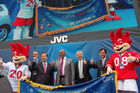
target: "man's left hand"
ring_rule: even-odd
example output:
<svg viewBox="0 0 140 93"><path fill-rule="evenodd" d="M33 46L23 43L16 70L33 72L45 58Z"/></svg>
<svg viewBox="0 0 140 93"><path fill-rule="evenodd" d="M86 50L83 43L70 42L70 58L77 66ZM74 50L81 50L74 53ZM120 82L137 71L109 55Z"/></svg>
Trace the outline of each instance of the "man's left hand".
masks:
<svg viewBox="0 0 140 93"><path fill-rule="evenodd" d="M87 64L87 62L84 57L84 64Z"/></svg>

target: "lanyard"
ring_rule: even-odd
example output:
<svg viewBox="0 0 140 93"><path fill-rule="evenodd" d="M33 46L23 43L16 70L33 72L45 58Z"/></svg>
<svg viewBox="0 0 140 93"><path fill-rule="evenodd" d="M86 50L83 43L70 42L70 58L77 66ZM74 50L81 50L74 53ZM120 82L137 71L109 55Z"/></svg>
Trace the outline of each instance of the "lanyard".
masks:
<svg viewBox="0 0 140 93"><path fill-rule="evenodd" d="M122 64L121 59L121 54L119 54L120 60L120 61Z"/></svg>
<svg viewBox="0 0 140 93"><path fill-rule="evenodd" d="M15 62L15 77L17 73L17 69L20 67L21 67L22 64L21 64L17 67Z"/></svg>
<svg viewBox="0 0 140 93"><path fill-rule="evenodd" d="M121 61L120 68L120 69L124 69L124 66L121 60L121 54L119 54L120 58L120 63Z"/></svg>

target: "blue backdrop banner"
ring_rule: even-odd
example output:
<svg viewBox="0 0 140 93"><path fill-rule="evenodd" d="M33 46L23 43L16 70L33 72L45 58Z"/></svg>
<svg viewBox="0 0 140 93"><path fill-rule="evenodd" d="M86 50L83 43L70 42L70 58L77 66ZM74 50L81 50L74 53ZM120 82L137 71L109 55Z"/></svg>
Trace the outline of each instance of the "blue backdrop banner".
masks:
<svg viewBox="0 0 140 93"><path fill-rule="evenodd" d="M65 8L56 8L44 6L45 7L40 7L36 9L36 19L39 19L37 20L36 21L36 31L38 36L41 36L55 34L57 33L69 31L80 28L93 23L98 21L104 18L106 17L104 16L109 16L108 6L107 5L107 1L105 0L91 0L87 2L76 6L72 6Z"/></svg>
<svg viewBox="0 0 140 93"><path fill-rule="evenodd" d="M64 87L62 86L54 86L56 87L42 85L35 83L34 83L31 81L25 80L27 81L18 81L20 82L18 88L18 93L107 93L105 92L110 93L118 93L116 88L117 84L116 82L117 80L117 76L116 72L113 73L109 75L106 75L106 74L101 77L94 80L92 80L88 82L84 83L71 86Z"/></svg>
<svg viewBox="0 0 140 93"><path fill-rule="evenodd" d="M114 51L112 48L112 43L110 39L105 39L103 40L99 40L85 41L81 42L65 43L61 44L47 45L31 46L30 49L29 54L30 56L28 60L29 60L32 61L33 59L33 51L39 51L39 56L43 51L44 52L48 53L48 58L47 62L50 63L52 62L52 60L56 61L59 57L59 51L60 49L64 49L66 53L66 57L73 59L74 63L76 63L77 62L76 53L77 50L81 50L83 52L84 56L85 59L87 60L91 60L93 56L93 58L95 63L99 60L101 59L99 54L99 50L102 48L105 48L107 51L107 57L110 58L110 55L115 52ZM3 62L8 62L12 60L11 57L12 53L10 49L0 49L0 56L3 60ZM140 40L140 36L136 37L131 37L132 42L133 40L131 48L128 50L133 50L139 53L140 53L140 42L139 44ZM93 79L96 79L97 73L97 69L90 68L90 73ZM140 67L136 67L136 71L139 77L140 77ZM137 80L138 89L140 90L140 79ZM39 60L41 60L40 55L39 58ZM28 64L26 63L29 61L25 62L25 64ZM47 39L46 42L48 42Z"/></svg>

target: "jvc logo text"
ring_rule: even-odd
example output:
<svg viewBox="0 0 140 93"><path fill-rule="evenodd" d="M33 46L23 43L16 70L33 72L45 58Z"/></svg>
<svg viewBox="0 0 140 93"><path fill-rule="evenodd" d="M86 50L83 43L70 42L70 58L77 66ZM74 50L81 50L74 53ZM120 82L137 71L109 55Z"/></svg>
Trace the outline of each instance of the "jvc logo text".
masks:
<svg viewBox="0 0 140 93"><path fill-rule="evenodd" d="M63 43L68 42L68 36L66 35L62 35L64 36L58 36L53 38L55 39L50 41L51 44L58 43Z"/></svg>

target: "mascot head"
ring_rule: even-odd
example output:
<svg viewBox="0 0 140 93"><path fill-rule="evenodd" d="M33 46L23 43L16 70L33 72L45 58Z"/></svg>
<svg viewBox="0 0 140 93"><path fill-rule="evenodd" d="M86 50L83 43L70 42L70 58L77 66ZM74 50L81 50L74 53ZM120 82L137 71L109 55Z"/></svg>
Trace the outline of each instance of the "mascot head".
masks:
<svg viewBox="0 0 140 93"><path fill-rule="evenodd" d="M26 49L22 44L18 43L13 44L15 43L8 43L13 47L11 49L13 53L12 58L14 63L18 63L18 64L22 62L24 62L28 59L29 55L29 47L28 43Z"/></svg>
<svg viewBox="0 0 140 93"><path fill-rule="evenodd" d="M129 39L130 34L131 33L127 32L123 35L122 30L124 28L119 28L116 32L116 36L112 30L110 33L110 37L112 41L113 45L113 50L114 48L115 52L120 54L123 53L131 47L131 43L133 42Z"/></svg>

